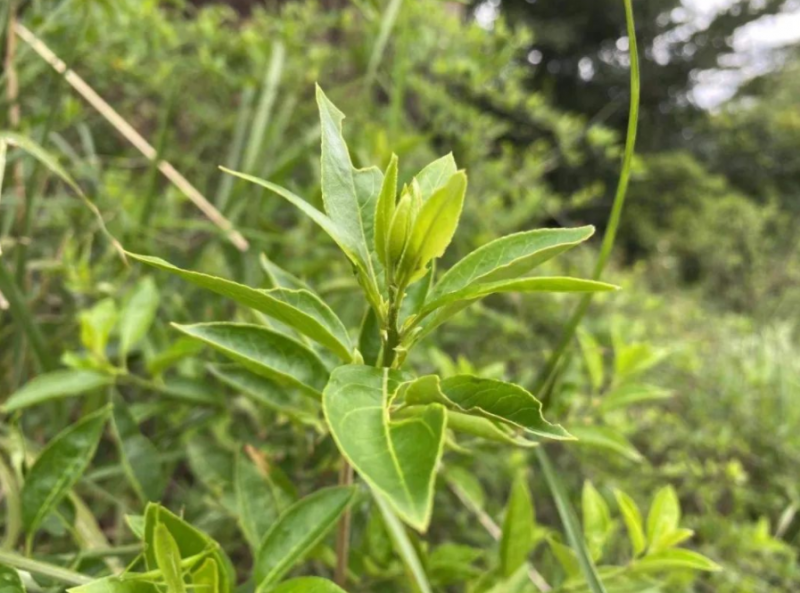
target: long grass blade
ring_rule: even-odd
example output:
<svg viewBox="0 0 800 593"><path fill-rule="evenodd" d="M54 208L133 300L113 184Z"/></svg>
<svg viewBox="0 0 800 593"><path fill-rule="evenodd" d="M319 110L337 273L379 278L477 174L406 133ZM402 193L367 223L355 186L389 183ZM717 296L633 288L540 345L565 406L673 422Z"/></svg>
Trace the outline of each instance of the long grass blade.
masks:
<svg viewBox="0 0 800 593"><path fill-rule="evenodd" d="M396 22L403 0L390 0L384 13L382 18L378 37L373 48L368 65L366 77L366 88L369 89L374 81L379 66L382 59L392 31Z"/></svg>
<svg viewBox="0 0 800 593"><path fill-rule="evenodd" d="M554 470L544 447L538 447L536 453L546 482L553 496L568 542L575 553L590 590L593 593L606 593L606 589L602 583L592 561L575 511L570 502L565 488L558 475Z"/></svg>
<svg viewBox="0 0 800 593"><path fill-rule="evenodd" d="M255 115L244 159L244 171L248 173L255 173L254 169L263 145L276 97L282 74L283 67L285 60L285 47L279 40L273 43L270 62L265 75L261 97Z"/></svg>

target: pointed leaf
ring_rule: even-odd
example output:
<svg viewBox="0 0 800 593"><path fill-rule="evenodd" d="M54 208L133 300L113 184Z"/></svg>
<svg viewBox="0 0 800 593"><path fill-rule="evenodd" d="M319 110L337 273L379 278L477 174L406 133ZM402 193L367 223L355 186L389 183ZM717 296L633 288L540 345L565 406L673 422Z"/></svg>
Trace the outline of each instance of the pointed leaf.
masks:
<svg viewBox="0 0 800 593"><path fill-rule="evenodd" d="M542 415L542 405L534 396L520 386L493 379L485 379L469 375L458 375L442 380L437 375L428 375L401 386L400 391L409 405L427 404L436 402L456 411L481 416L493 420L497 420L525 430L530 433L541 437L562 440L570 440L574 438L561 426L547 422Z"/></svg>
<svg viewBox="0 0 800 593"><path fill-rule="evenodd" d="M680 527L680 507L677 495L673 487L669 485L659 490L653 500L648 514L647 525L647 535L649 543L649 549L652 551L660 549L663 545L661 540Z"/></svg>
<svg viewBox="0 0 800 593"><path fill-rule="evenodd" d="M589 481L585 481L582 493L583 528L584 536L594 561L598 561L602 556L604 546L613 529L609 508L604 498Z"/></svg>
<svg viewBox="0 0 800 593"><path fill-rule="evenodd" d="M614 493L625 523L631 543L634 557L638 556L644 552L646 545L646 540L644 532L641 514L638 507L633 499L625 493L616 489Z"/></svg>
<svg viewBox="0 0 800 593"><path fill-rule="evenodd" d="M387 248L387 241L389 233L389 226L393 217L395 207L397 190L398 164L397 156L393 154L387 169L376 205L374 232L374 245L376 254L379 260L384 266L388 265L386 260Z"/></svg>
<svg viewBox="0 0 800 593"><path fill-rule="evenodd" d="M437 299L447 294L461 290L475 284L480 284L515 278L525 275L539 265L588 239L594 233L594 227L587 226L570 229L540 229L518 233L497 239L483 246L466 256L445 273L435 287L431 295L431 300Z"/></svg>
<svg viewBox="0 0 800 593"><path fill-rule="evenodd" d="M433 593L423 565L405 527L394 513L389 502L381 494L375 493L375 500L396 551L402 560L420 593Z"/></svg>
<svg viewBox="0 0 800 593"><path fill-rule="evenodd" d="M237 456L235 472L235 486L239 524L252 549L256 551L265 535L280 514L280 504L276 496L275 486L271 484L268 476L262 475L256 466L241 453Z"/></svg>
<svg viewBox="0 0 800 593"><path fill-rule="evenodd" d="M160 523L155 526L153 544L156 561L168 593L186 593L186 588L182 572L180 551L175 541L167 527L164 524Z"/></svg>
<svg viewBox="0 0 800 593"><path fill-rule="evenodd" d="M436 404L421 407L420 412L412 417L394 421L390 419L389 407L398 383L396 374L388 370L358 365L346 365L334 370L323 394L323 409L334 439L340 451L370 486L385 496L402 519L419 531L425 531L430 521L436 468L441 458L444 439L445 411L443 406Z"/></svg>
<svg viewBox="0 0 800 593"><path fill-rule="evenodd" d="M102 435L104 426L112 410L108 406L86 416L57 435L39 455L27 475L21 492L23 522L30 538L48 514L55 509L79 479L90 463Z"/></svg>
<svg viewBox="0 0 800 593"><path fill-rule="evenodd" d="M356 494L355 487L334 487L319 490L297 502L284 512L264 537L256 555L254 566L254 576L258 593L265 592L285 575L293 566L304 558L334 526L340 516L352 502Z"/></svg>
<svg viewBox="0 0 800 593"><path fill-rule="evenodd" d="M81 369L70 369L54 371L37 376L11 395L1 408L4 413L9 413L46 402L83 394L102 387L112 384L114 380L112 376L94 371Z"/></svg>
<svg viewBox="0 0 800 593"><path fill-rule="evenodd" d="M447 409L447 427L454 431L472 435L488 440L525 448L530 448L538 446L538 442L525 439L523 435L517 433L506 424L491 420L485 417L471 415Z"/></svg>
<svg viewBox="0 0 800 593"><path fill-rule="evenodd" d="M722 567L708 558L694 551L683 549L669 549L653 554L648 555L634 564L634 570L641 571L670 571L678 569L685 569L714 572L722 570Z"/></svg>
<svg viewBox="0 0 800 593"><path fill-rule="evenodd" d="M571 427L571 433L579 440L577 444L594 448L606 449L622 456L634 462L640 462L644 459L641 454L624 435L614 429L607 426L576 426Z"/></svg>
<svg viewBox="0 0 800 593"><path fill-rule="evenodd" d="M443 186L457 171L457 166L452 153L448 154L432 162L422 169L415 177L421 193L422 200L427 201L433 194L437 190Z"/></svg>
<svg viewBox="0 0 800 593"><path fill-rule="evenodd" d="M256 325L229 323L207 323L191 325L173 325L185 334L202 341L223 354L241 364L249 370L284 385L291 385L301 388L303 392L318 397L327 380L328 372L325 366L316 354L301 344L283 335Z"/></svg>
<svg viewBox="0 0 800 593"><path fill-rule="evenodd" d="M160 296L157 288L152 278L146 276L138 283L130 297L123 307L119 319L120 357L123 361L129 352L148 332L155 318L159 306Z"/></svg>
<svg viewBox="0 0 800 593"><path fill-rule="evenodd" d="M130 257L154 267L174 274L196 285L231 299L240 304L256 310L285 324L325 346L346 361L352 360L352 346L346 329L334 312L317 296L309 291L278 288L267 290L255 289L232 281L202 273L181 269L160 258L127 253Z"/></svg>
<svg viewBox="0 0 800 593"><path fill-rule="evenodd" d="M288 272L273 262L262 252L259 259L260 264L268 279L271 288L282 288L298 290L306 290L313 292L307 284L297 277Z"/></svg>
<svg viewBox="0 0 800 593"><path fill-rule="evenodd" d="M81 586L68 589L67 593L161 593L156 585L149 582L134 580L124 580L118 577L106 577Z"/></svg>
<svg viewBox="0 0 800 593"><path fill-rule="evenodd" d="M533 543L534 511L526 473L522 471L515 477L507 504L502 529L502 534L500 542L500 553L501 569L504 577L509 578L521 567L525 564Z"/></svg>

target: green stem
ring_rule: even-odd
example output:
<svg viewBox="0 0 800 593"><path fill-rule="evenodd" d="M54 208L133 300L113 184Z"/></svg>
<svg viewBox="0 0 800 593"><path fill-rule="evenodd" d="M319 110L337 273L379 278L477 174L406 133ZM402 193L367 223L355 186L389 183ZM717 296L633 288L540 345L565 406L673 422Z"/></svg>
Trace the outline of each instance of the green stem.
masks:
<svg viewBox="0 0 800 593"><path fill-rule="evenodd" d="M607 264L614 245L626 196L629 181L637 131L640 93L640 82L639 63L634 21L631 0L624 0L630 51L631 72L630 79L630 88L631 98L625 148L621 171L610 216L592 278L597 281L601 276ZM581 300L567 323L557 344L545 366L538 378L535 391L545 405L551 404L552 387L562 358L571 343L577 329L588 309L593 297L593 293L587 293Z"/></svg>
<svg viewBox="0 0 800 593"><path fill-rule="evenodd" d="M0 456L0 482L6 503L6 523L5 527L6 531L0 549L8 550L13 548L22 531L21 510L21 501L19 489L16 479L12 470L6 463L2 456Z"/></svg>
<svg viewBox="0 0 800 593"><path fill-rule="evenodd" d="M42 576L48 577L66 584L79 586L90 583L92 579L84 575L65 568L25 557L15 553L6 551L0 551L0 564L4 564L14 568Z"/></svg>

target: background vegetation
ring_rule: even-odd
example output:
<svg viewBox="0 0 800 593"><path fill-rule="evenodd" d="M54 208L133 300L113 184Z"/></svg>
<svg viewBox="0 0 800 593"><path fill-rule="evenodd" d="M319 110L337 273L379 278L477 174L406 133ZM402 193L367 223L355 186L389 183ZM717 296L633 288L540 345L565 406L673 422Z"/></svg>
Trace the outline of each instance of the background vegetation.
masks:
<svg viewBox="0 0 800 593"><path fill-rule="evenodd" d="M216 538L238 566L250 565L249 547L238 526L232 467L244 444L289 498L336 482L338 453L309 410L267 407L212 379L205 365L213 357L169 327L169 322L232 319L259 321L250 313L160 273L123 263L107 232L129 251L157 254L179 265L261 287L271 260L315 287L352 329L359 326L364 310L348 263L312 224L265 190L219 173L219 164L273 181L319 203L319 134L313 85L317 81L348 116L345 133L355 165L387 164L393 151L401 158L401 181L449 150L470 177L460 232L443 260L445 266L499 235L545 226L606 225L627 123L628 66L623 3L617 0L479 2L328 0L205 2L138 0L30 0L17 3L18 20L72 67L204 195L250 244L243 252L25 43L19 41L2 75L1 126L40 143L70 173L101 214L102 222L61 178L21 150L10 149L0 205L0 403L43 370L114 368L119 375L116 392L147 448L149 484L141 485L120 462L126 440L108 431L72 499L45 521L36 554L90 574L134 557L100 558L91 549L130 546L134 539L124 520L155 498ZM697 533L687 545L723 566L720 572L675 571L663 591L767 592L800 590L798 503L800 348L798 341L800 184L800 86L795 48L773 53L774 67L742 86L734 97L711 111L698 108L692 94L698 71L720 66L737 29L766 15L797 8L790 2L733 2L702 28L686 25L679 0L634 2L642 57L642 102L638 151L612 269L604 277L625 290L596 298L561 375L549 416L581 437L580 443L546 446L576 506L588 479L614 510L597 545L605 561L621 563L630 555L613 491L622 489L645 510L659 490L671 484L681 504L683 525ZM514 477L526 466L537 514L532 563L558 585L568 581L574 566L558 555L558 516L533 455L480 444L447 452L431 532L420 546L436 587L478 590L481 570L499 552L479 518L501 522ZM531 389L575 302L573 297L495 296L460 316L408 362L420 372L469 373L512 380ZM53 401L21 412L5 409L0 432L0 487L24 472L26 460L69 424L103 407L110 395L99 385L86 396ZM355 514L352 567L356 591L401 590L403 565L393 558L380 525L360 524ZM589 276L597 253L587 247L548 265L552 272ZM146 335L123 337L120 322L133 311L154 317ZM304 572L328 575L332 551L322 547ZM8 548L18 543L7 493L2 526ZM5 23L12 9L6 2L0 10Z"/></svg>

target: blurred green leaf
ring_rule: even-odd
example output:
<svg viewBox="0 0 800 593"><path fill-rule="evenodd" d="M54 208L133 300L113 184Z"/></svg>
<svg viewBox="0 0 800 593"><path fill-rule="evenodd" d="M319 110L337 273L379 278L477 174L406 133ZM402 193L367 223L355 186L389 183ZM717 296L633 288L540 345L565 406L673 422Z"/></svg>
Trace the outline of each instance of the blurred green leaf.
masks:
<svg viewBox="0 0 800 593"><path fill-rule="evenodd" d="M641 555L644 551L646 547L646 539L643 528L642 518L638 507L633 499L625 493L620 490L615 490L614 493L628 531L628 535L631 543L634 557Z"/></svg>
<svg viewBox="0 0 800 593"><path fill-rule="evenodd" d="M322 578L316 577L301 577L284 582L273 588L267 590L267 593L346 593L340 588L332 582Z"/></svg>
<svg viewBox="0 0 800 593"><path fill-rule="evenodd" d="M99 388L110 385L114 382L113 376L90 370L76 369L68 369L49 372L37 376L11 395L2 406L2 412L9 413L50 401L83 394Z"/></svg>
<svg viewBox="0 0 800 593"><path fill-rule="evenodd" d="M527 558L533 543L532 535L535 519L533 505L525 471L519 471L514 479L506 507L500 542L500 563L503 576L509 578L527 563Z"/></svg>
<svg viewBox="0 0 800 593"><path fill-rule="evenodd" d="M604 546L611 533L613 526L608 505L602 496L589 481L585 481L582 492L583 530L586 541L594 561L598 561L602 556Z"/></svg>
<svg viewBox="0 0 800 593"><path fill-rule="evenodd" d="M394 215L397 191L398 165L397 156L393 154L386 171L376 205L374 236L375 251L379 261L387 267L387 241L389 234L389 227Z"/></svg>
<svg viewBox="0 0 800 593"><path fill-rule="evenodd" d="M172 536L168 528L162 523L158 523L154 529L153 541L154 553L157 565L159 569L168 593L186 593L186 588L181 563L180 551L175 540Z"/></svg>
<svg viewBox="0 0 800 593"><path fill-rule="evenodd" d="M685 569L714 572L722 570L721 566L704 556L694 551L682 549L669 549L648 555L637 562L634 566L635 571L649 572L654 571L670 571L678 569Z"/></svg>
<svg viewBox="0 0 800 593"><path fill-rule="evenodd" d="M0 593L25 593L26 590L18 573L14 568L0 564ZM1 151L4 147L0 146ZM1 161L0 165L4 164Z"/></svg>
<svg viewBox="0 0 800 593"><path fill-rule="evenodd" d="M155 318L160 300L160 295L153 279L149 277L145 277L138 283L130 297L122 308L119 319L120 353L120 359L124 361L129 352L148 332Z"/></svg>
<svg viewBox="0 0 800 593"><path fill-rule="evenodd" d="M578 439L579 445L608 450L618 454L627 459L634 462L640 462L644 459L641 454L624 435L617 430L608 426L584 426L577 425L569 427L573 436Z"/></svg>

